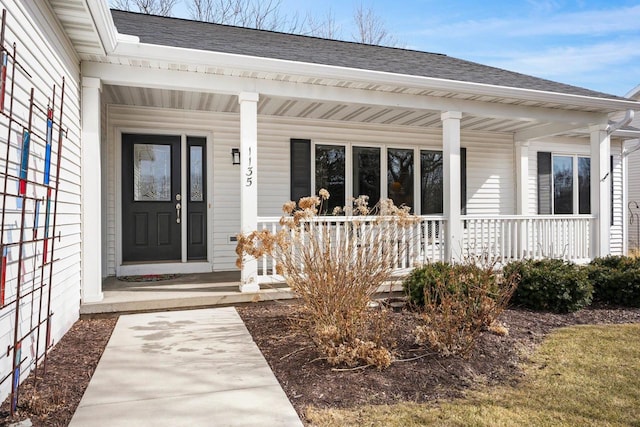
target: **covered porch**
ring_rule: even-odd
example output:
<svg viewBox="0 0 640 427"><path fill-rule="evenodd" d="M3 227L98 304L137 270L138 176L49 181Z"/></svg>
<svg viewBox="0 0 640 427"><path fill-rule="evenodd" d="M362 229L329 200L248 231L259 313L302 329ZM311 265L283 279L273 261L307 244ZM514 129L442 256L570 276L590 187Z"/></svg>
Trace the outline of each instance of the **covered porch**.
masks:
<svg viewBox="0 0 640 427"><path fill-rule="evenodd" d="M134 271L138 274L155 271L198 272L234 270L234 235L264 228L277 229L281 204L295 197L293 171L298 161L291 150L292 140L308 140L309 181L305 183L309 195L321 188L315 156L327 147L338 147L344 155L342 204L357 195L354 160L360 147L377 150L378 198L393 198L390 173L391 153L403 152L411 156L411 174L406 189L414 213L421 217L420 225L398 237L409 249L398 263L399 270L435 260L457 261L467 256L485 254L501 262L524 258L557 257L579 262L610 253L612 222L621 208L612 204L611 131L607 115L619 107L618 102L515 88L492 87L462 82L444 82L422 77L394 76L367 70L338 70L334 67L315 64L294 64L284 73L272 71L275 60L255 58L249 61L254 72L246 74L247 63L213 52L203 52L194 66L189 56L165 47L154 47L146 54L162 58L161 51L172 50L173 58L146 63L130 57L133 42L123 41L118 49L127 54L125 59L96 58L83 64L83 138L87 147L82 161L93 166L84 170L87 191L101 202L84 204L85 229L99 242L97 253L85 253L83 299L86 303L103 299L102 277ZM203 261L190 261L182 245L182 259L172 263L127 263L122 254L124 221L121 215L122 134L135 133L182 135L184 155L191 134L205 139L206 155L207 253ZM589 213L578 213L578 182L573 182L574 214L542 213L538 189L540 179L553 180L552 171L539 172L537 156L541 151L571 158L576 166L579 156L589 159ZM440 212L425 212L422 168L426 151L441 157ZM264 259L245 261L238 282L240 292L258 293L262 284L278 282L271 259ZM329 217L337 233L349 227L349 218ZM96 176L94 153L100 153L103 171ZM182 203L180 217L189 219L189 207ZM239 155L239 166L231 156L236 148ZM185 220L180 224L183 235L189 230ZM185 180L180 191L185 198L188 188Z"/></svg>

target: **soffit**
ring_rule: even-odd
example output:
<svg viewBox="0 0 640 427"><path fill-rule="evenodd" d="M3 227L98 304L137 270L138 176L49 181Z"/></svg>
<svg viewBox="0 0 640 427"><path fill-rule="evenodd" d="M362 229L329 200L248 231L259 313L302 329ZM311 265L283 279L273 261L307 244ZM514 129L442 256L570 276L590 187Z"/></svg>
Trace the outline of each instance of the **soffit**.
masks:
<svg viewBox="0 0 640 427"><path fill-rule="evenodd" d="M77 52L81 55L91 54L98 55L104 53L102 44L92 16L85 0L48 0L49 4L56 15L65 32L73 44Z"/></svg>
<svg viewBox="0 0 640 427"><path fill-rule="evenodd" d="M441 112L427 109L412 109L392 107L331 102L325 102L314 100L295 100L278 97L261 96L257 106L259 115L266 116L347 122L354 123L427 128L441 128ZM108 104L200 111L239 113L238 96L221 94L109 85L104 85L102 93L104 102ZM462 130L510 133L539 126L540 122L489 118L463 114L461 125Z"/></svg>

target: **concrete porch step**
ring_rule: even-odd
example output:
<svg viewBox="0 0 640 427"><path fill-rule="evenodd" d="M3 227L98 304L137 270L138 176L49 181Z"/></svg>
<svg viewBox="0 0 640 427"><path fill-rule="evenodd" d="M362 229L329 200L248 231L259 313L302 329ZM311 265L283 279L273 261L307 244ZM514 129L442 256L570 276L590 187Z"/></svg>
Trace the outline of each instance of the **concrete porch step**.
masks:
<svg viewBox="0 0 640 427"><path fill-rule="evenodd" d="M294 297L290 289L283 284L277 284L263 287L259 292L251 293L243 293L239 292L240 276L238 272L217 272L198 274L186 274L167 280L134 282L122 281L115 277L110 277L104 280L103 285L104 298L101 302L81 304L80 315L115 314L146 312L164 310L191 309L219 306L226 306L254 302L290 299Z"/></svg>
<svg viewBox="0 0 640 427"><path fill-rule="evenodd" d="M190 274L181 275L168 280L140 282L129 282L110 277L103 282L103 300L99 302L82 304L80 308L80 315L84 316L149 312L165 310L180 310L233 305L256 302L294 299L296 295L283 283L262 285L259 292L243 293L239 291L240 276L238 272L216 272L214 273ZM383 294L402 291L402 286L398 281L386 283L379 288L378 293Z"/></svg>

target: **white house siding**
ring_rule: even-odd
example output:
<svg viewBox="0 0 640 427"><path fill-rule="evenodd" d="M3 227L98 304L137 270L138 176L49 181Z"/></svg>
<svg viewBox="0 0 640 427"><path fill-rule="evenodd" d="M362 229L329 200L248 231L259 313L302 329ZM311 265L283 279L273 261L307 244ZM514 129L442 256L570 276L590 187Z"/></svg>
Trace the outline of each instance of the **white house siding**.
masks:
<svg viewBox="0 0 640 427"><path fill-rule="evenodd" d="M108 105L107 177L108 183L106 239L104 249L107 260L107 275L116 274L116 246L118 230L115 225L120 207L116 194L119 183L119 132L161 132L177 134L206 133L213 138L213 163L209 165L209 185L213 185L213 200L210 200L210 241L213 245L213 270L235 270L235 243L229 241L229 237L237 234L240 224L239 167L231 164L231 149L239 146L239 118L237 114L217 113ZM441 131L416 128L259 116L258 121L258 216L280 216L282 204L290 198L290 167L289 146L291 138L311 139L315 142L325 142L441 150L442 144ZM462 132L462 146L467 148L467 175L468 215L490 214L515 214L515 194L512 135L506 134L475 133Z"/></svg>
<svg viewBox="0 0 640 427"><path fill-rule="evenodd" d="M628 156L628 170L627 175L628 181L628 202L637 202L640 206L640 150L633 153ZM628 225L628 250L640 249L640 234L638 231L638 223L637 218L634 218L633 224L629 224L629 212L625 209L624 219ZM640 214L640 210L634 209L633 212Z"/></svg>
<svg viewBox="0 0 640 427"><path fill-rule="evenodd" d="M550 152L556 154L590 156L590 143L588 138L581 139L561 138L552 138L548 140L533 141L529 144L529 214L533 215L537 214L538 209L537 205L538 201L537 184L537 152L541 151ZM614 189L612 202L613 206L613 224L611 227L610 248L611 254L622 254L623 250L623 218L624 214L622 198L623 191L621 151L622 147L619 142L612 142L611 147L611 154L614 158L614 164L613 179Z"/></svg>
<svg viewBox="0 0 640 427"><path fill-rule="evenodd" d="M63 122L69 133L63 143L63 159L61 163L57 226L56 234L60 232L60 239L55 241L55 248L52 285L53 289L51 310L54 314L51 320L53 343L57 342L78 318L80 297L81 241L80 151L79 62L70 44L59 27L46 2L27 0L0 0L0 6L7 10L7 20L5 46L10 47L16 42L19 61L31 73L31 80L21 73L16 73L14 100L14 115L22 120L27 119L29 91L35 87L35 102L46 109L54 83L57 87L55 120L59 118L59 99L62 76L66 79ZM12 304L0 310L0 348L5 349L13 344L13 336L15 313ZM31 138L30 170L38 170L29 178L41 182L44 153L43 143L39 139ZM16 198L10 196L3 207L7 215L3 227L19 226ZM20 308L21 321L19 335L23 335L30 329L31 311L31 297L24 300ZM25 379L32 362L32 353L35 349L35 336L23 342L22 358L26 357L21 378ZM18 137L15 129L12 135L9 163L9 172L15 172L18 165ZM31 284L34 249L31 245L25 245L25 264L27 272L24 283ZM12 249L7 278L15 278L17 274L18 247ZM12 361L5 351L0 354L0 372L3 376L11 372ZM5 145L7 132L7 120L3 118L0 122L0 137ZM10 391L10 381L5 381L0 388L0 400L4 400ZM34 122L34 132L44 133L44 120L41 115ZM15 279L8 288L7 300L11 301L15 296ZM33 208L28 201L27 225L33 219ZM41 262L41 245L36 250L36 263ZM6 160L3 153L0 159L0 168L4 169ZM34 307L39 306L39 293L35 293ZM17 232L13 230L11 238L15 242L19 237ZM55 169L51 170L51 181L55 180ZM54 143L54 160L57 153L57 144ZM44 335L43 331L40 352L43 347ZM10 100L7 92L6 107ZM48 282L48 269L44 277ZM36 283L40 284L38 271ZM58 132L54 130L54 141Z"/></svg>

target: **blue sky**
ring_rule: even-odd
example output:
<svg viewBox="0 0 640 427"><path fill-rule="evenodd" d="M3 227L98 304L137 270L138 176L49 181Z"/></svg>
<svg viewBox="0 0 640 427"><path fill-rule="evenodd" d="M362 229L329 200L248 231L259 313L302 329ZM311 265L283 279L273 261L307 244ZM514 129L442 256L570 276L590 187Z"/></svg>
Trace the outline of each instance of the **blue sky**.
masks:
<svg viewBox="0 0 640 427"><path fill-rule="evenodd" d="M640 1L611 0L607 1L519 0L505 1L443 0L411 0L407 1L376 0L362 3L366 6L370 5L385 22L387 27L407 48L444 54L616 95L624 95L640 83ZM303 15L309 13L323 15L330 9L342 31L343 38L348 38L353 32L351 16L358 0L281 0L283 13ZM174 10L177 16L189 17L183 6Z"/></svg>

